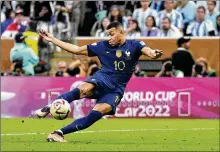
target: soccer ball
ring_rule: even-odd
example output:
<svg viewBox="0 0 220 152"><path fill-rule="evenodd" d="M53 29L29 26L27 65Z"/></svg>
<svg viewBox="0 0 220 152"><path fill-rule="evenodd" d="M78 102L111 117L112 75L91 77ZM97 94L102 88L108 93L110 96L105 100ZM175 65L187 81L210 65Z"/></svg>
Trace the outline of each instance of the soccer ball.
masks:
<svg viewBox="0 0 220 152"><path fill-rule="evenodd" d="M66 119L71 112L71 107L70 105L66 100L62 99L59 99L55 100L52 104L50 108L50 113L54 118L58 120L62 120Z"/></svg>

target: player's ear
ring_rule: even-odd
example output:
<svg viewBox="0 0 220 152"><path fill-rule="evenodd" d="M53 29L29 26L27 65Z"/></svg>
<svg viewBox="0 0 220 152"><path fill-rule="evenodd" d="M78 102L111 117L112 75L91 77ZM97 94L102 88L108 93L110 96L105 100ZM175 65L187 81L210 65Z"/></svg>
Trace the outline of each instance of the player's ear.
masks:
<svg viewBox="0 0 220 152"><path fill-rule="evenodd" d="M123 29L121 29L119 30L120 34L124 34L125 33Z"/></svg>
<svg viewBox="0 0 220 152"><path fill-rule="evenodd" d="M123 27L118 27L117 30L120 34L124 34L125 33Z"/></svg>

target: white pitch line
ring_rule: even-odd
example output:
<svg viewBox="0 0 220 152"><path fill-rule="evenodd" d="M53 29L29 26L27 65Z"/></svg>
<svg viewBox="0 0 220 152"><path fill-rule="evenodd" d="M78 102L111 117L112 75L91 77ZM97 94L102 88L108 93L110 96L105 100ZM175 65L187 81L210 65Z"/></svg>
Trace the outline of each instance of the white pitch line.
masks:
<svg viewBox="0 0 220 152"><path fill-rule="evenodd" d="M18 133L14 134L10 133L12 134L1 134L1 136L15 136L28 135L43 135L47 133Z"/></svg>
<svg viewBox="0 0 220 152"><path fill-rule="evenodd" d="M100 133L115 132L131 132L146 131L190 131L205 130L214 130L217 128L194 128L178 129L164 129L160 128L162 129L134 129L118 130L106 130L90 131L86 131L74 132L77 133L81 134L88 133ZM1 134L1 136L14 136L29 135L43 135L48 133L21 133L15 134L17 133L13 134L12 133L8 134Z"/></svg>

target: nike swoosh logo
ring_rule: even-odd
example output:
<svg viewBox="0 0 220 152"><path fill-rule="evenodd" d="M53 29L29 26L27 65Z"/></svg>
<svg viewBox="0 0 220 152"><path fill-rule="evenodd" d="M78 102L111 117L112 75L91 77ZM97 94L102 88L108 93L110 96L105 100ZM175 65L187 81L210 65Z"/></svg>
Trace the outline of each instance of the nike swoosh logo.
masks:
<svg viewBox="0 0 220 152"><path fill-rule="evenodd" d="M107 51L106 51L106 53L111 53Z"/></svg>

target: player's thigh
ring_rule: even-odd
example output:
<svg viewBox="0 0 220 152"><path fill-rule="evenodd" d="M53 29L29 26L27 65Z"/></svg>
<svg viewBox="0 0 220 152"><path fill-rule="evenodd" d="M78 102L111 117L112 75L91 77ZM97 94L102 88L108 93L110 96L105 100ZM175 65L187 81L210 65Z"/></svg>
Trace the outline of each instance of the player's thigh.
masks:
<svg viewBox="0 0 220 152"><path fill-rule="evenodd" d="M89 96L92 95L95 89L95 88L94 84L88 83L89 82L85 82L78 87L80 91L80 98L84 98Z"/></svg>
<svg viewBox="0 0 220 152"><path fill-rule="evenodd" d="M116 110L116 108L119 103L121 99L121 95L117 93L109 93L107 94L106 94L99 98L96 103L97 103L95 107L92 109L100 112L102 112L104 114L114 115Z"/></svg>

